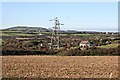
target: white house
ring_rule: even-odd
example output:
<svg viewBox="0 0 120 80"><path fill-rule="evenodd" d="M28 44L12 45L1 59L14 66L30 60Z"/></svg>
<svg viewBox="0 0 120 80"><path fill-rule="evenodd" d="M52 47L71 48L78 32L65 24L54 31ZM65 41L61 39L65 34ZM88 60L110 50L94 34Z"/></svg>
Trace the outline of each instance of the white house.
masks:
<svg viewBox="0 0 120 80"><path fill-rule="evenodd" d="M89 47L95 46L95 44L91 42L87 41L82 41L79 46L84 48Z"/></svg>

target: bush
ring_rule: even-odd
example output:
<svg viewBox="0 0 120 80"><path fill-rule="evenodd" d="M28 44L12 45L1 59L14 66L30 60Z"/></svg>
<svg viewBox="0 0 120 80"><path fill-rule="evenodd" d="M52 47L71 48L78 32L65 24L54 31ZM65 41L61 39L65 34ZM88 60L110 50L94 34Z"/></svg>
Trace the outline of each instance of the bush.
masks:
<svg viewBox="0 0 120 80"><path fill-rule="evenodd" d="M116 48L105 49L97 48L94 47L86 50L73 49L60 52L59 51L57 55L64 56L118 56L119 55L118 52L120 51L120 47Z"/></svg>
<svg viewBox="0 0 120 80"><path fill-rule="evenodd" d="M57 53L57 55L62 56L75 56L79 55L80 51L79 49L70 49L72 50L67 50L60 52Z"/></svg>

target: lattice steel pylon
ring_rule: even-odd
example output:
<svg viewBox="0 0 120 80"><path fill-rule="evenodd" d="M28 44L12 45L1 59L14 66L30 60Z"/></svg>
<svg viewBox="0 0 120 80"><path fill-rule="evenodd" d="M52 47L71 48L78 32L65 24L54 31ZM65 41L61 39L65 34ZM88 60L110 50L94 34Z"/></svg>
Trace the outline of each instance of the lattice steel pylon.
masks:
<svg viewBox="0 0 120 80"><path fill-rule="evenodd" d="M54 49L59 49L60 40L59 35L60 37L60 25L65 25L60 23L58 18L57 17L54 19L49 21L54 21L54 27L52 27L52 31L51 44L51 48Z"/></svg>

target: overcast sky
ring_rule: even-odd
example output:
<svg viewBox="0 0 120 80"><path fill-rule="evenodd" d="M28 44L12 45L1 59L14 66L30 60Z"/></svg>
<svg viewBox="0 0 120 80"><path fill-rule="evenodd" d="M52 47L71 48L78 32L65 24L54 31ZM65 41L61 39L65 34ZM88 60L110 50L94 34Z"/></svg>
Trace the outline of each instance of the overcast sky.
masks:
<svg viewBox="0 0 120 80"><path fill-rule="evenodd" d="M116 2L6 2L2 4L2 28L6 28L15 26L19 25L28 26L41 26L46 28L50 28L52 27L54 23L49 21L51 19L55 19L53 18L58 17L60 21L60 22L64 24L64 26L61 26L61 29L64 30L77 30L98 31L118 31L118 3Z"/></svg>

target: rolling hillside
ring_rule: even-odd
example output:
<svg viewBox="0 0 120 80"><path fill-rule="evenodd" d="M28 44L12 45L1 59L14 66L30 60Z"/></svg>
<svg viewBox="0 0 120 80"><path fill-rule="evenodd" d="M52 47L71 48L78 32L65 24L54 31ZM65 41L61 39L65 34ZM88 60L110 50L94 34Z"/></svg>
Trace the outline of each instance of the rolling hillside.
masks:
<svg viewBox="0 0 120 80"><path fill-rule="evenodd" d="M10 27L12 28L3 29L3 31L15 31L28 32L41 32L39 31L46 32L51 30L45 28L39 27L32 27L22 26L19 26L15 27Z"/></svg>

